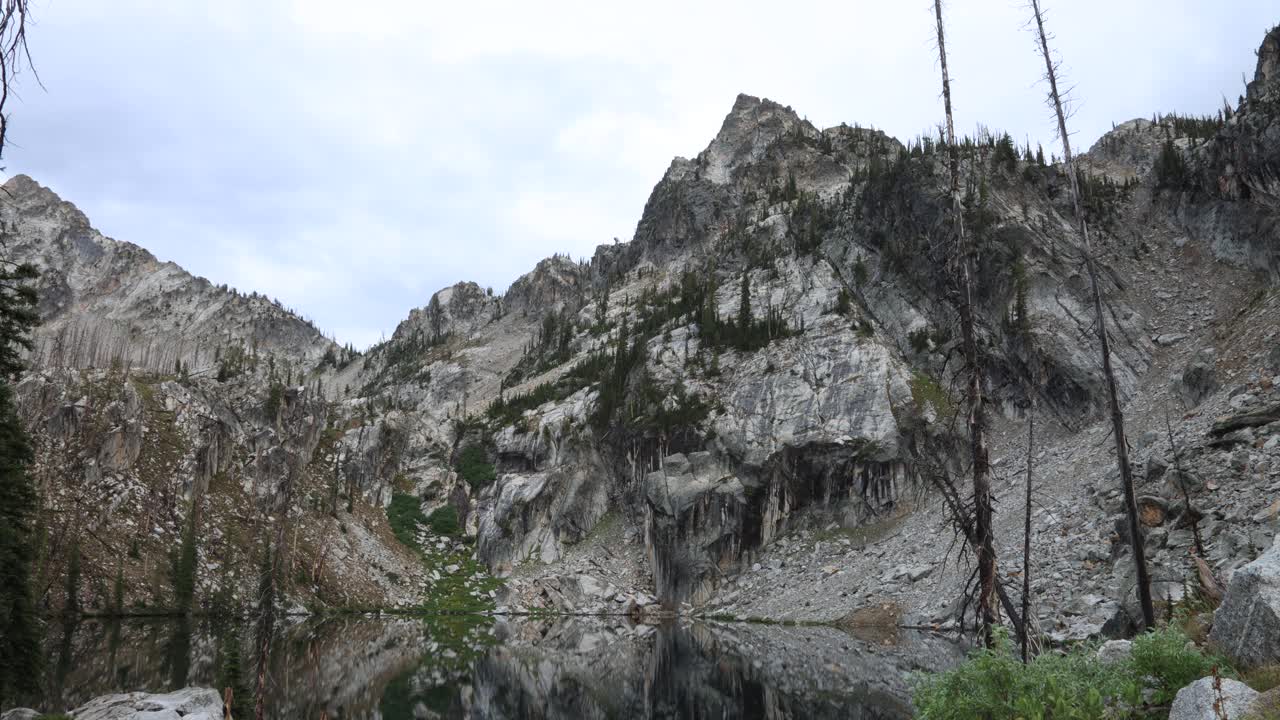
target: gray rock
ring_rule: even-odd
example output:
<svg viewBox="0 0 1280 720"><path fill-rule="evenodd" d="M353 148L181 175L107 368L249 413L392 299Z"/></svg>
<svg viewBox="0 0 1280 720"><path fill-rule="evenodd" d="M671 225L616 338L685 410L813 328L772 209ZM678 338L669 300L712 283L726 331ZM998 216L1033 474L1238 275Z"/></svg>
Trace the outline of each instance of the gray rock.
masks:
<svg viewBox="0 0 1280 720"><path fill-rule="evenodd" d="M219 720L222 716L222 698L214 689L190 687L164 694L151 694L140 692L103 696L92 700L70 713L78 720Z"/></svg>
<svg viewBox="0 0 1280 720"><path fill-rule="evenodd" d="M37 711L27 708L15 708L10 710L0 713L0 720L38 720L43 714Z"/></svg>
<svg viewBox="0 0 1280 720"><path fill-rule="evenodd" d="M1280 547L1273 546L1254 561L1238 569L1231 578L1222 604L1215 612L1210 638L1241 666L1252 667L1274 662L1280 657Z"/></svg>
<svg viewBox="0 0 1280 720"><path fill-rule="evenodd" d="M1128 640L1119 639L1121 640L1109 640L1099 647L1096 655L1099 660L1105 664L1110 664L1123 661L1129 659L1132 653L1132 642Z"/></svg>
<svg viewBox="0 0 1280 720"><path fill-rule="evenodd" d="M1215 370L1216 354L1213 348L1206 348L1199 351L1188 363L1184 369L1176 389L1179 395L1191 406L1199 405L1202 401L1220 387Z"/></svg>
<svg viewBox="0 0 1280 720"><path fill-rule="evenodd" d="M1170 711L1169 720L1222 720L1222 715L1215 710L1215 705L1220 702L1220 706L1226 716L1226 720L1244 720L1258 693L1243 683L1229 679L1220 679L1221 689L1220 693L1214 688L1215 679L1207 676L1179 690Z"/></svg>

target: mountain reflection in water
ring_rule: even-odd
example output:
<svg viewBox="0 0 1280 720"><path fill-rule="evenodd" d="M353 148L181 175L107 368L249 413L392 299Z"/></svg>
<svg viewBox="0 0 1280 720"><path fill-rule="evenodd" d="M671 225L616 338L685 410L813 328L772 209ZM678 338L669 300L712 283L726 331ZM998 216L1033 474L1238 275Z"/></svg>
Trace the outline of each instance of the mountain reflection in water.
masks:
<svg viewBox="0 0 1280 720"><path fill-rule="evenodd" d="M396 617L347 617L301 620L279 632L269 665L268 715L273 718L383 718L387 720L437 718L910 718L910 673L949 667L963 650L939 635L902 632L860 638L832 628L673 621L655 625L634 625L622 618L496 619L476 616ZM28 703L46 712L68 710L98 695L135 690L158 692L185 686L233 687L244 718L250 705L252 626L224 620L155 620L88 621L50 628L43 696Z"/></svg>

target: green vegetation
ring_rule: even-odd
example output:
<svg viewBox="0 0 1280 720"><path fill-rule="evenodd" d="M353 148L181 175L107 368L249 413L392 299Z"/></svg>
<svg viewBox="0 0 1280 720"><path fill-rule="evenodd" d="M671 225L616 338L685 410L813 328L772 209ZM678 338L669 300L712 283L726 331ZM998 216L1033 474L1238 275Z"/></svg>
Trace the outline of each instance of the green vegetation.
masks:
<svg viewBox="0 0 1280 720"><path fill-rule="evenodd" d="M517 364L504 380L505 385L515 384L526 378L533 377L565 363L571 358L570 344L577 328L573 315L567 308L560 313L552 312L545 315L533 342L525 348L525 353Z"/></svg>
<svg viewBox="0 0 1280 720"><path fill-rule="evenodd" d="M911 383L911 393L917 408L923 411L928 405L932 405L940 417L948 417L952 412L952 404L948 393L938 382L931 377L919 371L913 371Z"/></svg>
<svg viewBox="0 0 1280 720"><path fill-rule="evenodd" d="M269 422L274 424L277 420L282 403L284 394L284 386L277 380L273 380L270 385L267 398L264 403L263 408L264 415Z"/></svg>
<svg viewBox="0 0 1280 720"><path fill-rule="evenodd" d="M418 609L424 612L440 614L461 614L485 612L493 609L494 604L488 593L502 586L501 581L489 575L486 566L475 558L472 550L464 543L450 541L442 550L430 545L422 549L423 567L428 576L437 577L423 595L421 604Z"/></svg>
<svg viewBox="0 0 1280 720"><path fill-rule="evenodd" d="M467 446L459 453L456 465L456 469L460 477L470 485L474 490L478 490L492 483L496 478L496 471L494 466L488 462L484 449L479 445L472 444Z"/></svg>
<svg viewBox="0 0 1280 720"><path fill-rule="evenodd" d="M248 718L252 716L252 696L249 690L243 663L243 654L239 631L235 623L231 623L229 628L222 637L219 649L219 659L217 675L217 689L231 688L232 692L232 717L241 718Z"/></svg>
<svg viewBox="0 0 1280 720"><path fill-rule="evenodd" d="M921 720L1092 720L1146 717L1146 706L1162 706L1170 702L1178 689L1225 666L1220 659L1208 656L1188 644L1188 637L1177 627L1171 626L1141 635L1134 640L1132 658L1107 664L1097 658L1094 646L1081 645L1065 653L1045 652L1024 666L1006 632L998 631L994 648L976 650L963 664L946 672L920 679L914 699Z"/></svg>
<svg viewBox="0 0 1280 720"><path fill-rule="evenodd" d="M34 267L0 260L0 609L0 706L4 706L10 698L37 690L43 661L38 613L32 597L32 569L37 553L37 491L25 469L32 459L32 448L14 407L11 383L23 369L23 353L32 349L30 331L37 322L35 288L31 285L38 275Z"/></svg>
<svg viewBox="0 0 1280 720"><path fill-rule="evenodd" d="M1010 174L1016 172L1018 160L1018 153L1011 137L1007 132L1002 134L995 144L991 157L992 168L1001 169Z"/></svg>
<svg viewBox="0 0 1280 720"><path fill-rule="evenodd" d="M399 493L393 493L391 501L386 510L388 521L395 536L403 544L412 548L418 548L417 531L423 525L427 524L427 519L422 512L419 499L415 495Z"/></svg>
<svg viewBox="0 0 1280 720"><path fill-rule="evenodd" d="M215 379L219 382L223 382L238 376L254 365L252 358L246 353L242 344L228 346L225 352L219 347L216 354L218 365Z"/></svg>
<svg viewBox="0 0 1280 720"><path fill-rule="evenodd" d="M456 509L448 504L433 511L426 519L431 530L435 535L450 536L457 535L461 530Z"/></svg>
<svg viewBox="0 0 1280 720"><path fill-rule="evenodd" d="M1192 177L1180 152L1172 140L1166 140L1153 167L1156 189L1161 190L1172 190L1179 191L1192 188Z"/></svg>

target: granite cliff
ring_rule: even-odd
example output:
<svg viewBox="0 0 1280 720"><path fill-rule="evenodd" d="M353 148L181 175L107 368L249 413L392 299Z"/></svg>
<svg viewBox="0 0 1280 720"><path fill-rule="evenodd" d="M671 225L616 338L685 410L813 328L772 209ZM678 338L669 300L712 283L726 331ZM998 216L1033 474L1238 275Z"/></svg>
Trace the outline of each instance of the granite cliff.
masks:
<svg viewBox="0 0 1280 720"><path fill-rule="evenodd" d="M76 208L26 176L10 179L0 205L6 253L40 268L41 327L18 395L36 441L47 545L41 600L53 609L65 602L64 569L72 547L87 556L80 605L108 610L117 575L129 606L170 604L169 557L187 527L198 539L198 600L209 607L249 602L270 514L292 516L289 599L315 606L420 605L444 594L469 603L579 611L619 610L656 603L772 617L828 619L886 600L928 620L951 622L966 569L945 562L952 537L927 473L963 473L950 390L960 363L950 291L942 150L930 137L904 142L859 126L818 129L781 104L741 95L708 147L694 159L676 158L653 190L630 241L599 247L588 262L552 256L497 295L467 281L439 291L406 318L387 341L359 354L343 348L273 300L214 285L127 243L103 237ZM1185 556L1187 521L1167 485L1171 472L1194 479L1194 511L1214 526L1209 557L1224 576L1254 557L1275 536L1279 418L1224 437L1210 432L1216 416L1264 411L1277 403L1280 224L1280 34L1267 35L1247 97L1219 118L1160 117L1124 123L1099 140L1084 159L1087 212L1096 229L1120 388L1131 416L1161 594L1172 594L1194 570ZM966 216L980 243L975 299L1000 463L998 541L1001 558L1017 553L1025 418L1035 397L1045 431L1032 454L1038 491L1036 587L1041 624L1064 636L1088 636L1127 623L1126 537L1116 531L1118 489L1098 421L1104 402L1074 216L1061 169L995 133L965 140Z"/></svg>

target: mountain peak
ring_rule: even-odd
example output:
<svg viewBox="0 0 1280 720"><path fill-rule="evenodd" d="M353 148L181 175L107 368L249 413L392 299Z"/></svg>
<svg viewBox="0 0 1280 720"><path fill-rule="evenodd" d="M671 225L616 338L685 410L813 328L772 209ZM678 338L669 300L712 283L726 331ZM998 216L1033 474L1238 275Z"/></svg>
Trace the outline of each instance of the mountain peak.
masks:
<svg viewBox="0 0 1280 720"><path fill-rule="evenodd" d="M802 119L789 107L765 98L759 98L745 94L739 94L715 138L704 152L703 157L707 170L706 177L713 182L724 184L729 182L734 168L760 159L768 146L778 138L800 126L802 131L807 134L816 132L812 125Z"/></svg>
<svg viewBox="0 0 1280 720"><path fill-rule="evenodd" d="M66 215L71 226L89 228L89 220L75 205L62 199L55 191L42 185L26 174L17 174L4 183L0 199L7 200L20 207L25 214L48 214L58 212Z"/></svg>

